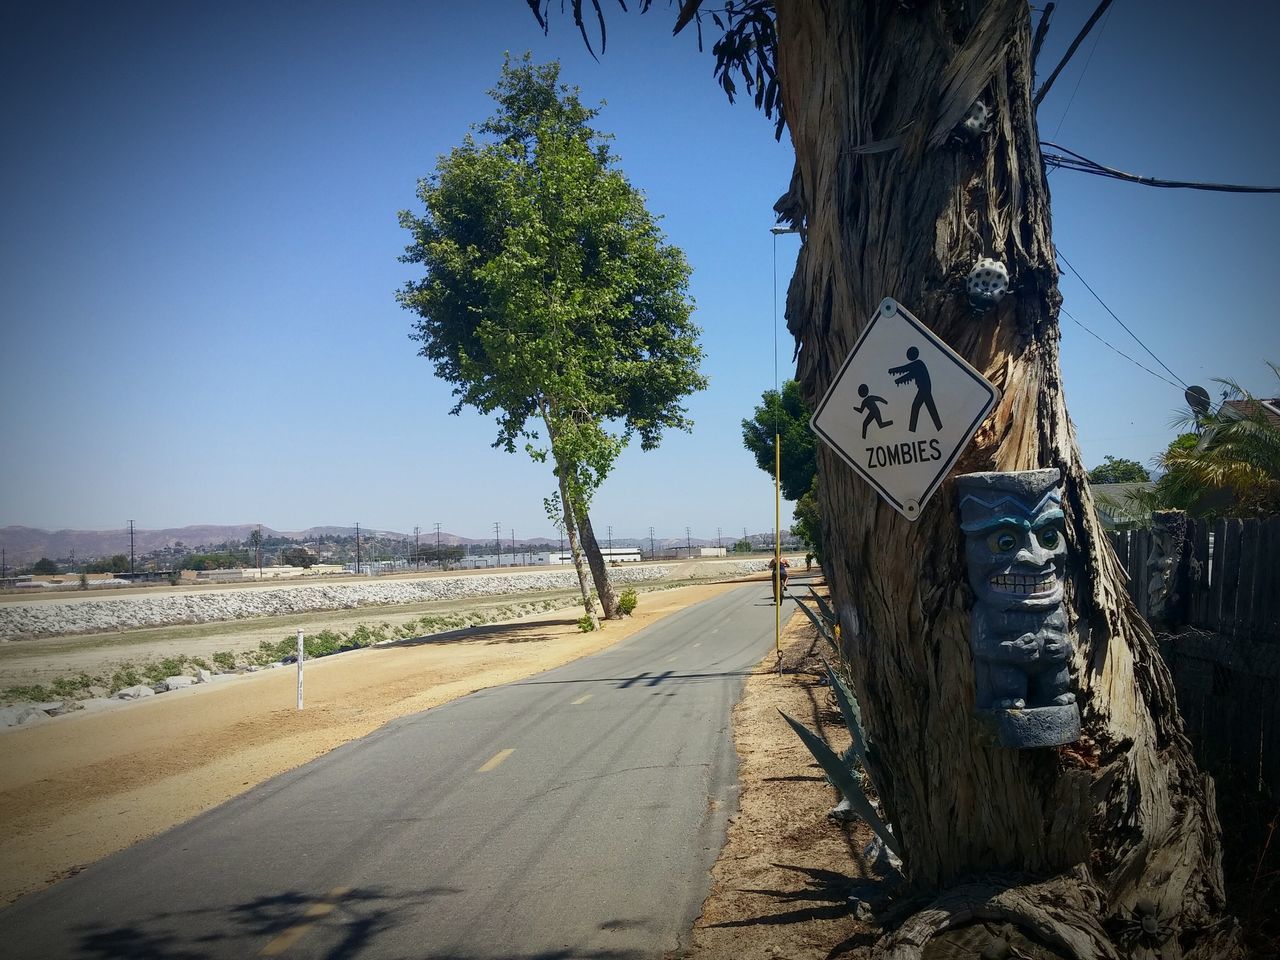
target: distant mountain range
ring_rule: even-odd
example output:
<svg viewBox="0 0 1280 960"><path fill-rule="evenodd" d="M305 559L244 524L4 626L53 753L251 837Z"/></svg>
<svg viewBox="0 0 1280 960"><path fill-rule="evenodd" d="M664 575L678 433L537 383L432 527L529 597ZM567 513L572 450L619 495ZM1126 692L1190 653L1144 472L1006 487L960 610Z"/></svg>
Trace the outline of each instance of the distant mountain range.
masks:
<svg viewBox="0 0 1280 960"><path fill-rule="evenodd" d="M0 547L4 552L4 563L10 567L30 564L43 557L58 560L74 557L81 560L109 557L115 554L128 554L130 545L128 529L104 531L66 530L51 531L17 525L0 528ZM134 552L138 555L174 548L191 550L223 543L245 541L258 524L200 525L154 530L134 528ZM263 538L284 538L304 543L324 537L354 537L354 527L320 526L298 531L279 531L263 525ZM361 527L362 537L411 541L414 534ZM468 538L442 531L439 540L444 544L465 546L492 542L492 538ZM614 547L649 547L648 538L613 538ZM685 538L655 538L654 545L663 549L686 544ZM517 545L554 542L559 538L539 537L516 540ZM749 535L753 544L773 543L771 533ZM420 541L424 546L435 542L435 531L420 532ZM693 546L714 545L714 540L692 538ZM739 537L725 536L723 543L729 547ZM509 547L509 537L502 542Z"/></svg>
<svg viewBox="0 0 1280 960"><path fill-rule="evenodd" d="M0 548L4 548L6 561L10 566L30 563L43 557L60 560L72 557L87 559L129 553L130 541L128 529L104 531L68 530L51 531L23 526L0 527ZM134 527L134 552L139 555L178 546L190 550L231 541L244 541L258 525L253 523L230 525L200 525L153 530ZM354 527L321 526L299 531L278 531L263 525L262 531L264 538L278 537L305 542L328 536L354 536ZM371 538L412 539L412 535L362 528L360 533ZM473 542L442 532L441 541L450 545Z"/></svg>

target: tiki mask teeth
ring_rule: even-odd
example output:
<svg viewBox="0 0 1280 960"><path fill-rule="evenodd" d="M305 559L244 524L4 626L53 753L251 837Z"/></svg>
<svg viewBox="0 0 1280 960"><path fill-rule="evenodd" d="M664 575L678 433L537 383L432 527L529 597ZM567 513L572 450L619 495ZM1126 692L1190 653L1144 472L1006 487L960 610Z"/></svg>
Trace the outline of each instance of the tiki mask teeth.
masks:
<svg viewBox="0 0 1280 960"><path fill-rule="evenodd" d="M1033 575L1000 574L990 577L989 584L992 590L1000 593L1018 594L1029 597L1051 594L1057 588L1057 580L1053 573Z"/></svg>

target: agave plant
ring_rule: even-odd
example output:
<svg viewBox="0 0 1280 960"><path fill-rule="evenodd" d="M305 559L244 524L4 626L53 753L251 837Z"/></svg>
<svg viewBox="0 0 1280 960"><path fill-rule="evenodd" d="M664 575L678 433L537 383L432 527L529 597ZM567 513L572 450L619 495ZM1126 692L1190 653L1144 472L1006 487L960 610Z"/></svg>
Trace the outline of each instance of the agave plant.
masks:
<svg viewBox="0 0 1280 960"><path fill-rule="evenodd" d="M810 585L809 590L817 608L816 613L807 606L803 599L796 595L791 595L797 604L813 624L821 636L828 644L837 657L843 657L840 649L838 619L829 604Z"/></svg>
<svg viewBox="0 0 1280 960"><path fill-rule="evenodd" d="M889 850L900 857L901 853L896 840L888 826L881 819L864 792L862 783L852 767L817 735L783 711L779 711L808 748L829 778L861 818L865 820Z"/></svg>
<svg viewBox="0 0 1280 960"><path fill-rule="evenodd" d="M826 670L829 683L851 738L851 744L844 756L847 764L855 771L862 770L865 774L868 750L862 724L860 707L847 681L824 657L822 661Z"/></svg>
<svg viewBox="0 0 1280 960"><path fill-rule="evenodd" d="M866 770L869 749L861 721L860 707L846 679L823 657L823 662L830 685L851 738L851 745L843 755L837 754L821 738L784 712L783 716L806 745L826 774L828 779L841 793L845 805L868 823L887 848L897 856L901 855L895 839L890 829L882 820L866 794L864 784L870 780Z"/></svg>

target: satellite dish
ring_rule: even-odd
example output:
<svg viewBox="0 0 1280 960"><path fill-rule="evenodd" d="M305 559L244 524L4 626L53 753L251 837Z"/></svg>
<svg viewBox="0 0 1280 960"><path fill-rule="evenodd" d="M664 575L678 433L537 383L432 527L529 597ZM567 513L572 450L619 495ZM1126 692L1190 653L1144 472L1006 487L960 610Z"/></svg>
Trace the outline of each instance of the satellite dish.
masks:
<svg viewBox="0 0 1280 960"><path fill-rule="evenodd" d="M1198 416L1202 417L1209 414L1211 407L1211 399L1204 387L1193 385L1185 389L1184 396L1191 410Z"/></svg>

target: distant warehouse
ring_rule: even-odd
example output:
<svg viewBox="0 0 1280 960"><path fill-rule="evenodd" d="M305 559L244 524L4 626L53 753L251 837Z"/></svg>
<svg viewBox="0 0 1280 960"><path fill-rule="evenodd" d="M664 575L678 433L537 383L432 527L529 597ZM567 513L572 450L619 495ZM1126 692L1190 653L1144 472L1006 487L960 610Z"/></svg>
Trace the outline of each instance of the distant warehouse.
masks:
<svg viewBox="0 0 1280 960"><path fill-rule="evenodd" d="M567 550L536 553L520 552L512 553L467 556L451 563L453 569L469 569L518 566L551 566L573 564L572 553ZM600 550L606 563L640 562L642 558L638 548L616 548Z"/></svg>

